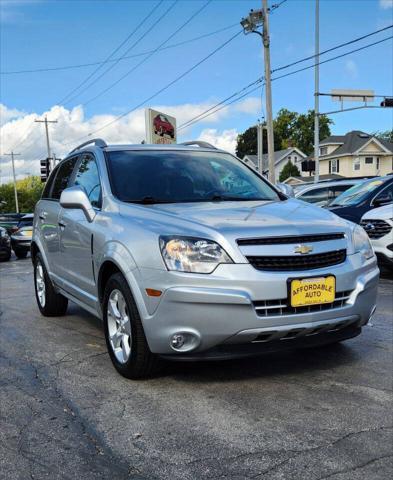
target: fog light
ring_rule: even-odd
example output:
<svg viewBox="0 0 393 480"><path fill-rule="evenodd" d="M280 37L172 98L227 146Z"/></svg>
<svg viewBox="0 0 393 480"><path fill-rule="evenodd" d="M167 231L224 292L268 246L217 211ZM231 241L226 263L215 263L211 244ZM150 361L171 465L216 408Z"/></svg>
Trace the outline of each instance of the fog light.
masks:
<svg viewBox="0 0 393 480"><path fill-rule="evenodd" d="M177 349L181 349L181 348L184 344L185 340L184 335L180 334L176 334L172 336L171 340L171 344L172 348Z"/></svg>

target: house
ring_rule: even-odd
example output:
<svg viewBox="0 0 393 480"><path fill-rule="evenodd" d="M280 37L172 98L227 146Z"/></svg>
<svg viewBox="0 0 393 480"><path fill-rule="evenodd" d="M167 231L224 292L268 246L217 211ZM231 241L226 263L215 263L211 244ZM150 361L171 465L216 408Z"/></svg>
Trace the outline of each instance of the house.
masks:
<svg viewBox="0 0 393 480"><path fill-rule="evenodd" d="M344 136L334 135L327 138L320 142L319 171L320 175L336 174L346 177L361 177L383 175L390 173L393 169L393 144L387 141L361 131L351 131ZM314 160L311 155L307 160Z"/></svg>
<svg viewBox="0 0 393 480"><path fill-rule="evenodd" d="M299 168L299 171L301 171L301 162L307 157L302 151L295 147L291 147L286 149L277 151L274 152L275 162L275 175L277 180L281 172L285 165L290 161ZM245 155L242 161L253 168L258 171L258 159L257 155ZM262 159L262 163L264 167L264 173L268 173L268 154L263 154Z"/></svg>

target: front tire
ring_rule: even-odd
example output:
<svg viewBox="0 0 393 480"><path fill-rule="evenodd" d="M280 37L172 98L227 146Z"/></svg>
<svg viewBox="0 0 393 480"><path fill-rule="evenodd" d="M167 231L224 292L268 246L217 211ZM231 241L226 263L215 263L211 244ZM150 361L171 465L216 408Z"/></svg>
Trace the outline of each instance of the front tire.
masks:
<svg viewBox="0 0 393 480"><path fill-rule="evenodd" d="M18 249L14 249L14 252L17 258L19 259L23 259L27 257L28 251L29 250Z"/></svg>
<svg viewBox="0 0 393 480"><path fill-rule="evenodd" d="M46 270L44 263L40 254L38 253L34 260L34 281L36 298L38 307L42 315L51 317L54 316L61 316L65 314L68 306L68 299L62 295L56 292Z"/></svg>
<svg viewBox="0 0 393 480"><path fill-rule="evenodd" d="M110 277L105 288L103 306L103 314L105 335L108 351L113 364L116 369L122 376L132 379L139 379L151 376L157 368L158 362L157 356L150 351L144 332L139 313L130 289L125 279L122 274L116 273Z"/></svg>

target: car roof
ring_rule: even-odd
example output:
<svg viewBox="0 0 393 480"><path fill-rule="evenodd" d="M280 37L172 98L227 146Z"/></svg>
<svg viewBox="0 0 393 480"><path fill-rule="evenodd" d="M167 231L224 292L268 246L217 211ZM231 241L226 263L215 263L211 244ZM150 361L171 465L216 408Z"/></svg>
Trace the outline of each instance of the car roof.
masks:
<svg viewBox="0 0 393 480"><path fill-rule="evenodd" d="M327 181L310 184L304 185L300 185L295 189L296 193L306 190L311 190L316 188L320 188L333 186L346 185L354 185L362 182L366 180L362 179L345 179L347 180L342 180L326 182Z"/></svg>
<svg viewBox="0 0 393 480"><path fill-rule="evenodd" d="M189 151L197 151L212 152L229 153L225 151L215 148L211 148L195 146L184 145L178 144L124 144L120 145L109 145L102 150L107 151L145 151L143 150L152 151L156 150Z"/></svg>

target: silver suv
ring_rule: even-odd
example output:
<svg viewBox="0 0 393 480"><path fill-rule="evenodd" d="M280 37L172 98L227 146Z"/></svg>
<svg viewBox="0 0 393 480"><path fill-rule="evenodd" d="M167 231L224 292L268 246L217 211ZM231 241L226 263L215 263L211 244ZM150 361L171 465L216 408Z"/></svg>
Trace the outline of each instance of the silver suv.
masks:
<svg viewBox="0 0 393 480"><path fill-rule="evenodd" d="M247 356L280 349L306 347L337 342L356 336L374 313L379 272L368 237L363 229L327 211L287 197L232 155L201 142L190 145L107 145L103 140L93 140L71 152L52 172L35 212L32 245L36 297L41 313L47 317L65 314L69 299L103 320L108 352L115 367L125 377L136 378L151 375L161 357L174 360L220 359Z"/></svg>

